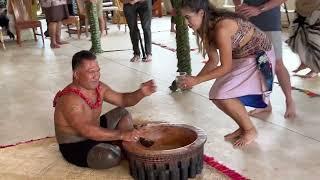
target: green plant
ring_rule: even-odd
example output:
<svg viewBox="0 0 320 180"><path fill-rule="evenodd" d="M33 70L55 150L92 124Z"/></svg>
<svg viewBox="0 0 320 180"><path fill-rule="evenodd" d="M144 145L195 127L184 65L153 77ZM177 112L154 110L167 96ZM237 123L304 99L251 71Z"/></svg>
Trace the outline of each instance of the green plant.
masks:
<svg viewBox="0 0 320 180"><path fill-rule="evenodd" d="M189 75L191 75L192 68L191 67L190 49L189 40L188 26L186 25L185 20L181 13L180 9L181 9L182 0L172 0L172 5L176 12L175 22L176 24L176 36L177 52L176 50L178 63L177 64L177 72L185 72ZM169 88L173 91L173 92L177 90L177 85L175 80L174 80Z"/></svg>

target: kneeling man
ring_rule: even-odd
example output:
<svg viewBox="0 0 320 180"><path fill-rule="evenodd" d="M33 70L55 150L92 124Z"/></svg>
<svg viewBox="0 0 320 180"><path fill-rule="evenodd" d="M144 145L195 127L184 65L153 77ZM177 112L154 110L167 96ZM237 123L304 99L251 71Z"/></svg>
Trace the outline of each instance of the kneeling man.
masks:
<svg viewBox="0 0 320 180"><path fill-rule="evenodd" d="M119 93L113 90L108 86L100 81L100 69L95 55L88 51L80 51L74 55L72 59L73 79L72 83L67 86L56 94L53 104L55 108L54 117L56 137L60 151L65 159L69 162L78 166L99 169L106 169L118 165L121 159L120 141L137 141L141 135L141 132L134 130L130 113L124 107L136 105L141 99L154 93L156 89L154 82L151 80L141 84L140 89L130 93ZM116 106L116 108L100 116L102 109L103 100Z"/></svg>

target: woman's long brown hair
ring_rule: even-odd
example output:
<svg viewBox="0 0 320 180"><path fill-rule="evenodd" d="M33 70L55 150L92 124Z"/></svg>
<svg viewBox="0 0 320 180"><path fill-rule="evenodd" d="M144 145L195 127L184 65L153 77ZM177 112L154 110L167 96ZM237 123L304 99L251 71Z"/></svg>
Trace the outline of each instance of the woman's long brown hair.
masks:
<svg viewBox="0 0 320 180"><path fill-rule="evenodd" d="M213 5L208 2L208 0L182 0L182 4L181 8L184 9L191 10L189 11L197 13L201 10L205 11L204 12L204 15L202 21L201 27L198 29L196 33L197 37L197 44L199 48L199 52L201 52L203 56L203 58L206 54L206 49L208 49L213 39L213 37L210 37L210 31L214 29L214 27L217 22L218 18L240 18L245 20L246 19L242 16L233 12L228 11L224 9L217 8Z"/></svg>

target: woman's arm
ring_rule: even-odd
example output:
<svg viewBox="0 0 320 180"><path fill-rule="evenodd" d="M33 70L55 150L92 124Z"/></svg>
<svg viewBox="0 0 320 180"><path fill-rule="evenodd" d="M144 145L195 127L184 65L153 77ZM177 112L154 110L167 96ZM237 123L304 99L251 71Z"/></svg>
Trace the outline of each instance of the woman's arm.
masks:
<svg viewBox="0 0 320 180"><path fill-rule="evenodd" d="M217 66L219 62L219 58L216 48L212 47L209 47L206 51L208 55L209 59L206 63L204 67L202 69L198 74L197 76L200 76L207 73L217 67Z"/></svg>
<svg viewBox="0 0 320 180"><path fill-rule="evenodd" d="M218 78L226 74L231 71L232 67L232 45L231 38L237 29L237 27L236 23L232 20L224 20L222 21L216 25L214 39L215 37L215 43L220 54L220 61L221 65L213 69L212 70L202 74L199 74L196 78L198 82L199 83Z"/></svg>
<svg viewBox="0 0 320 180"><path fill-rule="evenodd" d="M220 56L220 61L221 65L214 68L209 68L209 66L213 67L212 63L206 66L205 66L197 76L188 76L183 79L181 83L180 83L182 87L187 89L191 88L196 85L209 80L215 79L221 77L231 71L232 67L232 44L231 39L232 35L234 35L238 28L237 23L233 20L225 19L227 20L223 20L217 24L215 29L214 30L214 41L216 46L219 50Z"/></svg>

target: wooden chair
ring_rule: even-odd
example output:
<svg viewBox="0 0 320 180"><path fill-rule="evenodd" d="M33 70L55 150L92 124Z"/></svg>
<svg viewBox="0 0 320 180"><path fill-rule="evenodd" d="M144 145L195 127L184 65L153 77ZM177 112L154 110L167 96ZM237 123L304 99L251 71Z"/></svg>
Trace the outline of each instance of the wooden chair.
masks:
<svg viewBox="0 0 320 180"><path fill-rule="evenodd" d="M36 42L37 40L36 34L37 35L41 35L43 44L43 48L45 46L44 41L44 37L41 22L38 20L32 19L31 12L32 1L28 0L10 0L10 5L12 9L14 15L16 32L17 38L17 43L20 47L21 45L21 30L26 29L33 28L34 38ZM36 31L36 30L39 26L41 33L42 34L37 34Z"/></svg>
<svg viewBox="0 0 320 180"><path fill-rule="evenodd" d="M106 4L106 6L103 6L102 10L104 15L103 14L105 22L105 28L107 34L109 32L107 32L108 30L107 26L108 18L108 14L111 12L115 13L118 9L118 7L114 5L114 3L113 2Z"/></svg>
<svg viewBox="0 0 320 180"><path fill-rule="evenodd" d="M162 17L162 0L154 0L154 2L152 8L152 13L154 16L158 16L159 18Z"/></svg>
<svg viewBox="0 0 320 180"><path fill-rule="evenodd" d="M76 26L77 36L78 34L78 39L80 39L81 31L80 23L80 19L79 16L69 16L69 18L68 19L64 19L62 22L62 24L67 26L68 30L69 37L71 37L72 32L71 34L70 24L71 25L72 25Z"/></svg>

